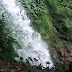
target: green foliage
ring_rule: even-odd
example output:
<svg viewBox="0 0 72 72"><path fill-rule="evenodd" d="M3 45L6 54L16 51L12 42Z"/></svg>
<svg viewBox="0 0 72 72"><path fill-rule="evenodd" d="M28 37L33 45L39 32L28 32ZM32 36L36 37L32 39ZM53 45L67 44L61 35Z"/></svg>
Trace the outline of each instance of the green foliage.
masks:
<svg viewBox="0 0 72 72"><path fill-rule="evenodd" d="M31 20L31 26L35 28L33 29L36 29L41 35L43 40L44 39L48 44L49 42L49 47L51 51L51 53L54 48L52 47L50 42L52 42L52 38L53 39L57 40L57 43L54 44L54 42L52 43L56 46L64 47L63 46L63 45L67 46L68 44L68 42L64 40L72 41L72 0L19 0L24 8L25 8L28 15ZM10 31L9 29L4 27L5 26L5 22L4 24L3 21L0 20L0 58L9 60L13 60L15 56L17 57L18 55L16 54L12 45L13 45L13 43L17 45L21 48L21 47L9 34L11 33L11 29ZM29 65L30 65L30 64L29 60L31 61L33 60L29 57L27 61L26 59L26 64ZM65 67L62 64L58 63L57 64L63 68ZM8 12L6 12L2 14L2 17L4 17L4 14ZM59 38L57 33L60 33L60 37ZM39 61L35 58L34 59L35 61ZM23 59L21 58L20 58L21 60Z"/></svg>
<svg viewBox="0 0 72 72"><path fill-rule="evenodd" d="M49 66L45 69L48 70L49 70L50 61L49 63L47 60L46 64Z"/></svg>
<svg viewBox="0 0 72 72"><path fill-rule="evenodd" d="M23 59L23 57L20 57L21 62Z"/></svg>
<svg viewBox="0 0 72 72"><path fill-rule="evenodd" d="M35 61L39 61L35 58L34 59Z"/></svg>
<svg viewBox="0 0 72 72"><path fill-rule="evenodd" d="M68 0L59 1L57 0L45 0L46 6L47 4L48 9L50 12L50 13L52 20L53 25L56 29L56 30L65 36L64 40L65 39L66 40L70 40L71 42L72 38L72 32L71 28L72 30L72 25L71 21L72 17L72 7L71 9L72 4L71 6L72 1Z"/></svg>
<svg viewBox="0 0 72 72"><path fill-rule="evenodd" d="M30 63L28 59L27 58L25 64L28 66L30 66Z"/></svg>
<svg viewBox="0 0 72 72"><path fill-rule="evenodd" d="M60 46L62 49L65 45L66 48L68 46L68 42L64 40L59 40L56 44L55 42L55 46Z"/></svg>
<svg viewBox="0 0 72 72"><path fill-rule="evenodd" d="M4 23L1 19L0 21L0 58L4 60L6 60L13 61L16 55L17 55L14 50L13 45L14 42L15 44L15 40L9 35L10 30L4 26L8 24Z"/></svg>
<svg viewBox="0 0 72 72"><path fill-rule="evenodd" d="M37 67L38 66L34 65L33 64L32 69L37 69Z"/></svg>
<svg viewBox="0 0 72 72"><path fill-rule="evenodd" d="M32 58L30 57L28 57L29 60L33 62Z"/></svg>
<svg viewBox="0 0 72 72"><path fill-rule="evenodd" d="M50 64L51 63L47 61L46 64Z"/></svg>
<svg viewBox="0 0 72 72"><path fill-rule="evenodd" d="M60 63L56 63L57 65L63 69L67 68L66 67L64 64Z"/></svg>
<svg viewBox="0 0 72 72"><path fill-rule="evenodd" d="M47 42L49 47L50 52L51 54L54 49L55 49L52 45L56 46L60 46L62 48L66 48L68 45L68 41L72 41L72 7L71 9L72 5L72 3L71 5L72 1L70 0L60 0L62 1L56 0L39 0L39 3L38 0L23 0L23 2L21 2L22 6L26 9L27 14L31 20L31 26L35 29L40 33L43 40ZM55 40L56 40L56 42L52 42Z"/></svg>
<svg viewBox="0 0 72 72"><path fill-rule="evenodd" d="M9 12L4 12L3 14L2 12L2 17L5 17L4 14Z"/></svg>
<svg viewBox="0 0 72 72"><path fill-rule="evenodd" d="M52 24L50 15L48 14L48 10L46 5L44 4L44 0L38 0L40 1L35 0L25 1L27 0L22 0L21 3L24 8L25 8L28 15L31 20L31 26L35 28L33 29L35 29L41 34L42 38L43 39L47 41L48 41L48 39L55 36L56 31Z"/></svg>

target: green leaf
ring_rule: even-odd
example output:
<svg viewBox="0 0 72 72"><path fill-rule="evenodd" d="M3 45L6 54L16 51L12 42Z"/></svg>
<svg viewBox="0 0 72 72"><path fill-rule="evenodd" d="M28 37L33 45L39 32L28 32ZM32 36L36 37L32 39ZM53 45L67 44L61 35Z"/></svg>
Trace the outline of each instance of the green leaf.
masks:
<svg viewBox="0 0 72 72"><path fill-rule="evenodd" d="M9 12L4 12L3 14L2 12L2 17L4 17L4 14Z"/></svg>
<svg viewBox="0 0 72 72"><path fill-rule="evenodd" d="M30 63L28 59L26 59L26 64L29 65L30 65Z"/></svg>
<svg viewBox="0 0 72 72"><path fill-rule="evenodd" d="M34 61L30 58L32 57L28 57L29 60L32 61Z"/></svg>
<svg viewBox="0 0 72 72"><path fill-rule="evenodd" d="M20 60L23 60L23 57L20 57Z"/></svg>
<svg viewBox="0 0 72 72"><path fill-rule="evenodd" d="M50 64L51 63L47 61L46 64Z"/></svg>
<svg viewBox="0 0 72 72"><path fill-rule="evenodd" d="M67 67L63 64L61 63L60 63L56 63L56 64L64 69Z"/></svg>
<svg viewBox="0 0 72 72"><path fill-rule="evenodd" d="M39 61L35 58L34 59L35 61Z"/></svg>

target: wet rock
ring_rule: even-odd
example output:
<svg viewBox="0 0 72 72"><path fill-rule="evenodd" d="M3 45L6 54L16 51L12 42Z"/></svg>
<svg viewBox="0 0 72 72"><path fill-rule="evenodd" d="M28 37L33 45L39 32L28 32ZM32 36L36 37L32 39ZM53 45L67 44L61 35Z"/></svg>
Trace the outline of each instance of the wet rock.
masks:
<svg viewBox="0 0 72 72"><path fill-rule="evenodd" d="M72 62L70 62L69 67L69 71L72 72Z"/></svg>
<svg viewBox="0 0 72 72"><path fill-rule="evenodd" d="M56 49L53 51L53 55L52 56L55 61L59 63L61 63L65 65L69 66L70 62L72 62L72 43L69 43L69 46L66 48L62 48L58 46L54 48Z"/></svg>

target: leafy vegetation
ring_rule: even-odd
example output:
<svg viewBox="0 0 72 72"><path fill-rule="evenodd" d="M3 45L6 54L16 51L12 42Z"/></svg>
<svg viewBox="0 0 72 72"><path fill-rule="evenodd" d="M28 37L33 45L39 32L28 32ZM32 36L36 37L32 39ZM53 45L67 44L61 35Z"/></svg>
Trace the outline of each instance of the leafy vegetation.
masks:
<svg viewBox="0 0 72 72"><path fill-rule="evenodd" d="M42 0L39 1L35 0L31 1L33 0L28 1L22 0L21 4L22 2L22 6L24 6L24 7L27 11L27 13L29 17L31 20L31 26L35 28L33 29L35 29L41 34L43 39L47 41L48 39L54 36L55 36L56 30L53 26L52 23L50 15L49 15L47 10L48 10L45 4L44 5L44 1Z"/></svg>
<svg viewBox="0 0 72 72"><path fill-rule="evenodd" d="M38 31L41 35L42 39L48 43L50 52L51 54L54 49L55 49L54 46L58 46L62 48L67 48L70 41L72 41L72 0L29 0L25 1L27 0L22 0L21 3L24 8L25 8L28 15L31 20L31 26Z"/></svg>
<svg viewBox="0 0 72 72"><path fill-rule="evenodd" d="M72 41L72 0L19 0L20 3L21 1L21 5L25 8L28 15L31 20L31 26L41 34L43 40L45 40L49 45L50 53L51 51L51 54L54 49L55 48L51 46L53 45L63 47L64 45L67 46L69 41ZM14 60L15 57L18 56L15 52L13 47L13 43L14 43L18 44L17 43L10 34L11 32L11 30L10 30L4 26L8 24L6 23L4 23L1 19L0 21L0 58L6 60ZM29 59L31 61L33 61L30 57L26 60L26 64L29 65L30 65ZM59 63L57 63L59 67L60 65L62 68L66 68L65 67L63 64ZM20 58L21 62L23 59L21 56ZM39 61L35 58L34 59L35 61ZM2 17L4 17L4 13L3 12ZM46 64L51 64L48 62L46 62ZM37 66L33 66L34 68ZM5 13L7 13L6 11ZM41 68L41 65L40 66Z"/></svg>
<svg viewBox="0 0 72 72"><path fill-rule="evenodd" d="M71 21L72 17L71 13L72 15L72 9L71 8L72 4L71 6L72 1L70 0L53 0L55 1L51 0L45 0L45 2L50 12L50 13L52 20L53 25L56 29L56 30L62 34L63 34L63 38L66 40L70 40L71 42L72 38L72 29L71 31L72 27L72 22Z"/></svg>
<svg viewBox="0 0 72 72"><path fill-rule="evenodd" d="M9 60L13 61L16 55L17 55L14 50L13 45L14 42L15 44L15 40L9 35L10 30L4 26L7 24L5 23L1 20L0 21L0 58L4 60L8 60L11 61Z"/></svg>
<svg viewBox="0 0 72 72"><path fill-rule="evenodd" d="M63 69L66 69L66 66L65 65L61 63L57 63L57 65Z"/></svg>

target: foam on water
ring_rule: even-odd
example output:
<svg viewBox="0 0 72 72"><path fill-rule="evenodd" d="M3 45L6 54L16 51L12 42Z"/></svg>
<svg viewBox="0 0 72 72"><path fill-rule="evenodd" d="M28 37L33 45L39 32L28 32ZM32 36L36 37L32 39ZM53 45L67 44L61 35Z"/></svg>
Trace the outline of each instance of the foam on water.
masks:
<svg viewBox="0 0 72 72"><path fill-rule="evenodd" d="M5 16L9 15L10 17L6 19L8 21L9 25L10 26L12 30L12 34L13 38L15 38L19 44L20 44L22 48L18 48L18 46L14 45L14 47L16 51L19 56L23 57L23 61L24 61L29 57L31 57L33 60L33 62L30 61L31 65L39 65L41 63L42 66L45 67L46 67L46 61L49 61L50 63L49 68L53 67L53 63L51 58L49 52L47 44L43 41L42 42L41 37L39 33L34 31L30 25L30 20L27 16L25 11L20 5L20 4L17 5L15 0L1 0L0 3L3 8L2 9L0 12L5 12L9 13ZM39 61L35 61L34 59L35 58ZM18 61L18 58L14 58L17 59Z"/></svg>

